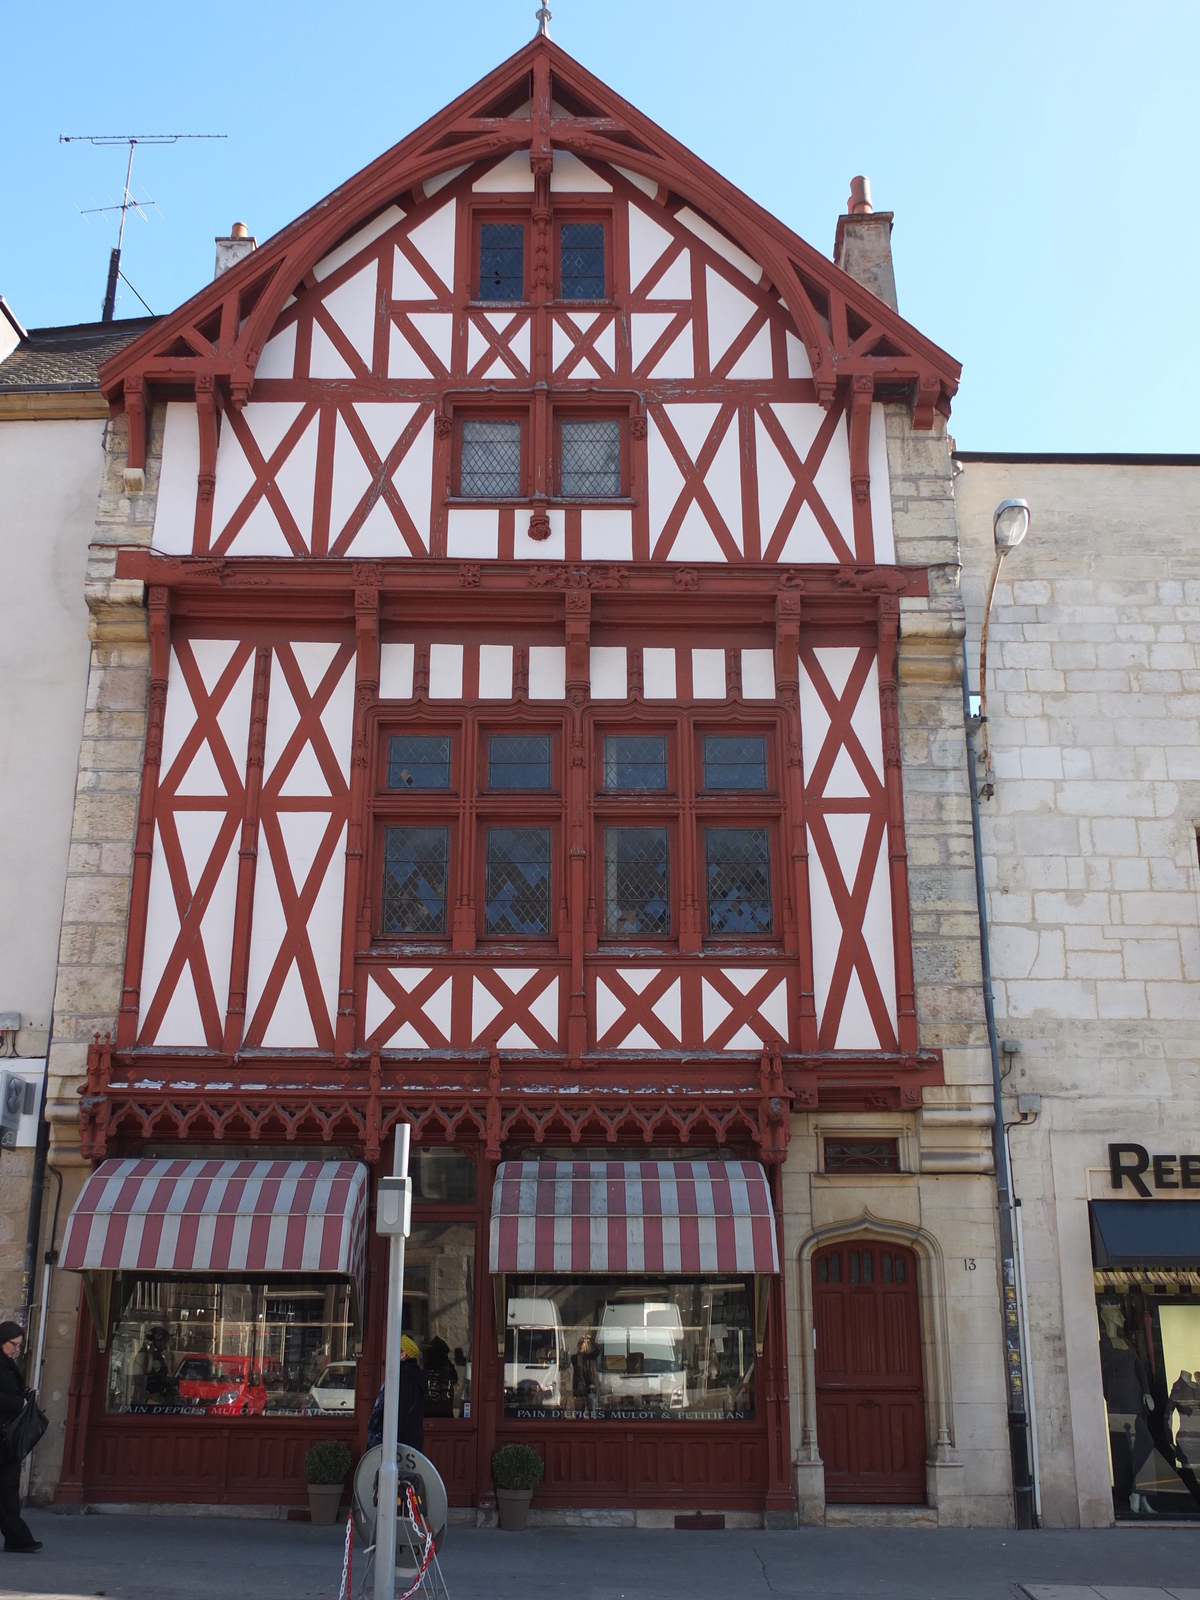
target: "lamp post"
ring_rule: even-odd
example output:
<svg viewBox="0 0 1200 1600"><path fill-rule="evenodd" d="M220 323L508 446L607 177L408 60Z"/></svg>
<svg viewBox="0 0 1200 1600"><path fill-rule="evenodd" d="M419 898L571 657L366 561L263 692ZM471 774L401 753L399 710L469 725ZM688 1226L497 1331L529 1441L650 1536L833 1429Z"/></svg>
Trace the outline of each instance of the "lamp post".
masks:
<svg viewBox="0 0 1200 1600"><path fill-rule="evenodd" d="M376 1228L389 1239L389 1251L382 1451L379 1473L375 1549L374 1600L394 1600L397 1527L398 1470L397 1465L403 1288L405 1245L411 1222L411 1187L409 1177L410 1124L401 1122L396 1124L393 1175L380 1179L377 1194Z"/></svg>
<svg viewBox="0 0 1200 1600"><path fill-rule="evenodd" d="M987 715L987 684L986 661L990 613L996 584L1004 558L1023 541L1030 525L1030 508L1024 499L1006 499L996 508L993 518L993 531L996 556L987 594L981 629L979 678L980 690L980 715L983 739L984 782L980 792L984 798L991 798L994 792L994 776L991 762Z"/></svg>

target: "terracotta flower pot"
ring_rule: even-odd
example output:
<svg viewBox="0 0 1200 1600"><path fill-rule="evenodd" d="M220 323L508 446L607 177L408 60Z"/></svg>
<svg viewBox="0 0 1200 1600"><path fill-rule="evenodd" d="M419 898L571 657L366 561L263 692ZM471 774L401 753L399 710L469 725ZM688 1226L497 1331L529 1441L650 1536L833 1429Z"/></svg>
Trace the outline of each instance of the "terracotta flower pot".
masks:
<svg viewBox="0 0 1200 1600"><path fill-rule="evenodd" d="M336 1522L343 1490L343 1484L320 1484L308 1483L308 1492L311 1520L314 1525L331 1526Z"/></svg>
<svg viewBox="0 0 1200 1600"><path fill-rule="evenodd" d="M496 1494L500 1529L507 1531L523 1531L526 1527L533 1490L504 1489L497 1487Z"/></svg>

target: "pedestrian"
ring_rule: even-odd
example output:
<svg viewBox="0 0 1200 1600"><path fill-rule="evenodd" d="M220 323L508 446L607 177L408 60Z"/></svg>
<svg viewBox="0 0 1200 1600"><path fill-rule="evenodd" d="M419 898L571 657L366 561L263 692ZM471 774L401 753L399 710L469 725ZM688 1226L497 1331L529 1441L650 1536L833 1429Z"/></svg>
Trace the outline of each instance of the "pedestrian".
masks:
<svg viewBox="0 0 1200 1600"><path fill-rule="evenodd" d="M36 1540L22 1517L20 1488L21 1458L5 1451L0 1462L0 1524L6 1553L32 1553L42 1549L42 1543ZM24 1331L17 1322L5 1321L0 1324L0 1428L20 1414L26 1402L34 1397L34 1391L28 1388L17 1361L24 1339Z"/></svg>
<svg viewBox="0 0 1200 1600"><path fill-rule="evenodd" d="M401 1350L398 1431L398 1443L406 1445L423 1453L424 1443L423 1424L427 1391L426 1376L419 1363L420 1351L416 1341L406 1333L401 1340ZM368 1422L367 1437L368 1448L382 1443L385 1386L381 1385Z"/></svg>

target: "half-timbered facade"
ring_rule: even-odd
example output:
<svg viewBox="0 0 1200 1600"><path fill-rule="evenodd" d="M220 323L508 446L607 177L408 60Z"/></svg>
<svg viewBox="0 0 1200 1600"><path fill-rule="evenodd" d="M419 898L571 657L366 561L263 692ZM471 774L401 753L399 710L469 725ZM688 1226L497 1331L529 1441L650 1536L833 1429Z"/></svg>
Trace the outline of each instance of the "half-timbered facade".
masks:
<svg viewBox="0 0 1200 1600"><path fill-rule="evenodd" d="M1008 1517L987 1118L964 824L955 549L945 423L959 368L886 305L744 197L542 37L111 361L100 379L114 415L97 555L92 705L124 692L139 760L100 825L126 845L81 867L124 935L84 984L64 944L51 1117L85 1188L63 1258L84 1280L59 1490L62 1499L294 1502L314 1431L360 1442L380 1375L383 1256L315 1223L387 1166L396 1123L412 1123L417 1183L408 1316L431 1378L428 1444L458 1507L487 1506L495 1445L525 1439L546 1457L541 1508L615 1508L653 1519L693 1510L814 1521L836 1500L930 1505L941 1520ZM79 793L95 790L113 747L85 744Z"/></svg>

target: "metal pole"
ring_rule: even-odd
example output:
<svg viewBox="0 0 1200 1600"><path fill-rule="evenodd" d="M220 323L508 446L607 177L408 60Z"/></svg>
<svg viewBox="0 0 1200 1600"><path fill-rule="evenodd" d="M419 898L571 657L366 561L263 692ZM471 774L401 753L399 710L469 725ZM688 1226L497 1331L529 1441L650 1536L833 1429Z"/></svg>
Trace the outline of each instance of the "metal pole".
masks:
<svg viewBox="0 0 1200 1600"><path fill-rule="evenodd" d="M385 1359L382 1457L379 1472L375 1547L374 1600L394 1600L397 1527L398 1472L397 1467L403 1285L405 1254L405 1236L402 1230L389 1234L389 1262ZM392 1177L407 1181L409 1168L410 1124L397 1123Z"/></svg>

